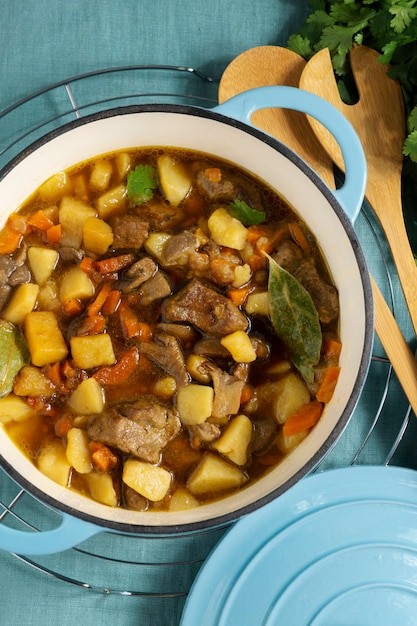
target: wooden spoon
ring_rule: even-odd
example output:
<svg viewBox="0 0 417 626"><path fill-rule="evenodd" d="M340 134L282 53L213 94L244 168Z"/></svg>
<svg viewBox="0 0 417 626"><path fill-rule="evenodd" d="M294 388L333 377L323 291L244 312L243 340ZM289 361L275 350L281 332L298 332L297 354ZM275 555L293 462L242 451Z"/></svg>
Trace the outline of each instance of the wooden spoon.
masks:
<svg viewBox="0 0 417 626"><path fill-rule="evenodd" d="M298 55L284 48L272 46L263 46L248 50L233 60L226 69L219 84L219 102L223 102L245 90L258 87L281 84L289 86L298 86L300 75L306 66L306 62ZM334 177L332 161L318 142L314 140L312 127L305 123L306 117L300 114L279 109L265 109L252 115L252 123L280 140L302 157L309 165L315 169L329 186L334 188ZM371 276L375 313L375 329L413 410L417 415L417 363L400 329L376 283Z"/></svg>
<svg viewBox="0 0 417 626"><path fill-rule="evenodd" d="M400 85L387 75L387 67L376 60L380 54L372 49L362 46L355 46L350 53L350 61L360 100L355 105L347 105L340 99L328 49L321 50L306 64L300 79L300 87L316 94L329 101L343 113L355 129L361 141L366 157L368 169L368 178L366 196L382 226L391 250L415 332L417 335L417 270L404 221L401 197L401 181L403 158L402 151L405 135L405 118L403 97ZM340 150L333 138L323 126L311 119L311 124L316 135L336 164L342 169L343 163Z"/></svg>

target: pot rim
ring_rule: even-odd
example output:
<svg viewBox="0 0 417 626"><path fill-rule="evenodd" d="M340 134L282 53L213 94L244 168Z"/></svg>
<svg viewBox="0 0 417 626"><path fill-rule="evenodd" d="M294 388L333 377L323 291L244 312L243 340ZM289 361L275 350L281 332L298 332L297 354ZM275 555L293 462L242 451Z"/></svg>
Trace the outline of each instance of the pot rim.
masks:
<svg viewBox="0 0 417 626"><path fill-rule="evenodd" d="M230 524L245 515L263 506L289 489L304 476L312 472L333 447L345 429L359 399L369 367L372 352L373 338L373 304L371 284L366 262L361 246L351 222L336 197L318 175L301 158L282 142L258 129L234 118L221 114L221 106L215 111L194 106L177 104L134 104L98 111L69 122L49 132L37 139L11 159L0 171L0 182L25 158L55 138L77 128L99 120L132 114L149 113L169 113L206 118L228 125L252 136L281 154L290 161L310 179L331 206L348 237L356 259L360 275L366 313L362 356L353 386L353 390L342 411L337 422L323 443L307 461L289 478L274 489L242 507L222 515L188 523L151 525L136 524L96 517L57 499L39 488L22 475L0 452L0 464L10 477L38 500L56 511L73 516L97 526L103 530L114 531L122 533L160 536L209 530Z"/></svg>

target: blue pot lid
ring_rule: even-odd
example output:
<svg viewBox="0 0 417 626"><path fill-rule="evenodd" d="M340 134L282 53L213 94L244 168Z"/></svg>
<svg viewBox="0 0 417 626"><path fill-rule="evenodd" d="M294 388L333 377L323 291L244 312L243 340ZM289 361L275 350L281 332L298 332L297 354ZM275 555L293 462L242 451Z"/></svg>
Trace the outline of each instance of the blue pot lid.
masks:
<svg viewBox="0 0 417 626"><path fill-rule="evenodd" d="M192 587L184 609L181 626L307 626L368 626L417 625L417 472L403 468L362 466L332 470L307 477L274 501L237 522L218 544L200 571Z"/></svg>

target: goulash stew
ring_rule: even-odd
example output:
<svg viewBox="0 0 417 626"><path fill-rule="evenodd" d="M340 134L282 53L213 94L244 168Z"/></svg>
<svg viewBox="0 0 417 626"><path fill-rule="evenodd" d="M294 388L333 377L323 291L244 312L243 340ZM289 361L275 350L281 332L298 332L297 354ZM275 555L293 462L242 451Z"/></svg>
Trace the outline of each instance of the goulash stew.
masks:
<svg viewBox="0 0 417 626"><path fill-rule="evenodd" d="M47 180L20 209L10 216L0 235L0 420L10 437L44 474L56 482L107 505L139 510L176 510L196 507L254 482L276 465L310 433L332 396L339 374L338 297L315 239L297 215L277 193L234 165L203 154L160 147L113 153L84 163Z"/></svg>

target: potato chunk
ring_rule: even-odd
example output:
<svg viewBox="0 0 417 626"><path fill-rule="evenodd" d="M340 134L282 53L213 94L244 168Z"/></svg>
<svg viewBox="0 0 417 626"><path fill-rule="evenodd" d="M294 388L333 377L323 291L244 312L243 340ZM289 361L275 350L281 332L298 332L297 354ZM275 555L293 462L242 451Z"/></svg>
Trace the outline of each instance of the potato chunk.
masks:
<svg viewBox="0 0 417 626"><path fill-rule="evenodd" d="M284 424L290 415L298 411L302 405L310 402L310 393L305 383L294 373L290 372L279 380L260 385L257 390L257 396L260 409L273 414L276 420L280 424Z"/></svg>
<svg viewBox="0 0 417 626"><path fill-rule="evenodd" d="M53 384L38 367L28 365L23 367L18 374L15 379L13 387L13 392L18 396L29 396L36 397L41 396L45 398L51 398L57 390Z"/></svg>
<svg viewBox="0 0 417 626"><path fill-rule="evenodd" d="M192 179L185 165L170 155L160 155L157 162L159 179L164 194L169 203L173 206L178 206L188 193L192 184Z"/></svg>
<svg viewBox="0 0 417 626"><path fill-rule="evenodd" d="M71 466L67 459L65 447L60 440L51 440L41 450L37 458L37 466L40 471L52 480L64 487L68 486L71 470Z"/></svg>
<svg viewBox="0 0 417 626"><path fill-rule="evenodd" d="M162 500L168 492L171 484L171 474L164 468L134 459L129 459L124 463L123 474L123 482L146 498L154 502Z"/></svg>
<svg viewBox="0 0 417 626"><path fill-rule="evenodd" d="M213 448L237 465L242 466L247 462L248 456L247 452L252 436L252 422L246 415L241 414L233 418L218 440L213 443Z"/></svg>
<svg viewBox="0 0 417 626"><path fill-rule="evenodd" d="M164 257L163 255L165 243L173 236L168 233L162 232L152 232L147 239L144 244L146 251L153 256L159 263L164 264Z"/></svg>
<svg viewBox="0 0 417 626"><path fill-rule="evenodd" d="M56 361L60 361L66 357L68 353L68 349L61 331L55 314L51 311L32 311L26 316L25 323L25 334L31 356L31 360L33 365L40 367Z"/></svg>
<svg viewBox="0 0 417 626"><path fill-rule="evenodd" d="M102 388L98 382L93 378L89 378L82 381L76 389L72 393L68 401L69 405L74 411L83 415L89 415L102 412L104 408L104 393Z"/></svg>
<svg viewBox="0 0 417 626"><path fill-rule="evenodd" d="M83 270L77 266L71 268L64 273L61 280L59 296L61 303L65 303L67 301L73 299L83 300L91 298L94 295L95 291L94 285L88 276Z"/></svg>
<svg viewBox="0 0 417 626"><path fill-rule="evenodd" d="M105 191L108 187L110 183L111 178L113 171L112 165L110 161L105 159L101 159L96 161L91 172L90 177L90 186L97 190L101 191Z"/></svg>
<svg viewBox="0 0 417 626"><path fill-rule="evenodd" d="M15 421L16 422L24 421L36 415L36 412L23 400L12 393L0 399L0 423L5 424Z"/></svg>
<svg viewBox="0 0 417 626"><path fill-rule="evenodd" d="M116 360L110 335L103 333L101 334L86 336L75 336L71 337L70 342L72 356L77 366L83 369L89 369L101 366L114 364Z"/></svg>
<svg viewBox="0 0 417 626"><path fill-rule="evenodd" d="M118 500L111 475L93 471L85 475L85 479L87 482L92 498L101 503L110 506L117 506Z"/></svg>
<svg viewBox="0 0 417 626"><path fill-rule="evenodd" d="M2 317L6 320L16 325L23 324L28 313L34 309L39 291L39 285L32 283L27 283L18 286L6 308L3 312Z"/></svg>
<svg viewBox="0 0 417 626"><path fill-rule="evenodd" d="M308 429L287 437L286 438L283 434L281 430L276 439L276 444L279 450L284 454L288 454L300 444L303 439L305 439L309 432Z"/></svg>
<svg viewBox="0 0 417 626"><path fill-rule="evenodd" d="M221 338L220 342L230 353L236 362L247 363L256 360L256 351L252 344L249 336L243 330L239 330Z"/></svg>
<svg viewBox="0 0 417 626"><path fill-rule="evenodd" d="M85 430L78 428L71 428L67 434L67 438L66 457L71 466L80 474L88 474L92 469L92 464L91 453L89 449L89 441L88 436Z"/></svg>
<svg viewBox="0 0 417 626"><path fill-rule="evenodd" d="M221 492L240 487L247 479L244 473L237 467L231 464L227 461L212 453L208 453L201 461L192 473L187 483L187 487L192 494L196 496L213 493Z"/></svg>
<svg viewBox="0 0 417 626"><path fill-rule="evenodd" d="M248 296L246 304L245 309L248 315L261 315L268 316L270 313L270 304L269 293L266 291L262 292L256 292Z"/></svg>
<svg viewBox="0 0 417 626"><path fill-rule="evenodd" d="M63 196L72 194L72 186L70 178L66 172L58 172L42 184L38 191L39 197L43 202L58 202Z"/></svg>
<svg viewBox="0 0 417 626"><path fill-rule="evenodd" d="M188 510L199 506L199 502L187 489L183 488L178 488L173 494L169 506L169 510L172 511Z"/></svg>
<svg viewBox="0 0 417 626"><path fill-rule="evenodd" d="M290 373L280 381L278 393L275 403L275 418L280 423L285 423L289 416L297 411L310 400L310 393L304 382L293 373Z"/></svg>
<svg viewBox="0 0 417 626"><path fill-rule="evenodd" d="M37 284L41 286L47 282L56 266L59 258L59 254L56 250L35 246L33 246L28 249L28 259L30 267Z"/></svg>
<svg viewBox="0 0 417 626"><path fill-rule="evenodd" d="M59 209L59 221L62 227L61 246L69 246L79 249L82 243L83 225L87 217L96 216L96 211L86 203L77 198L66 196L62 198Z"/></svg>
<svg viewBox="0 0 417 626"><path fill-rule="evenodd" d="M225 208L217 208L208 219L208 225L212 238L218 245L225 246L235 249L241 250L245 247L247 236L247 229L240 221L230 215Z"/></svg>
<svg viewBox="0 0 417 626"><path fill-rule="evenodd" d="M127 193L125 184L121 184L110 189L101 195L97 200L96 204L98 212L98 215L101 219L106 220L115 215L119 214L125 210L126 206L126 195Z"/></svg>
<svg viewBox="0 0 417 626"><path fill-rule="evenodd" d="M214 391L212 387L203 385L191 384L179 388L177 394L177 407L182 424L189 425L198 424L204 422L212 413L214 397Z"/></svg>
<svg viewBox="0 0 417 626"><path fill-rule="evenodd" d="M97 255L102 255L106 252L113 242L113 232L111 227L108 223L101 219L96 217L90 217L84 222L83 229L83 239L86 250Z"/></svg>

